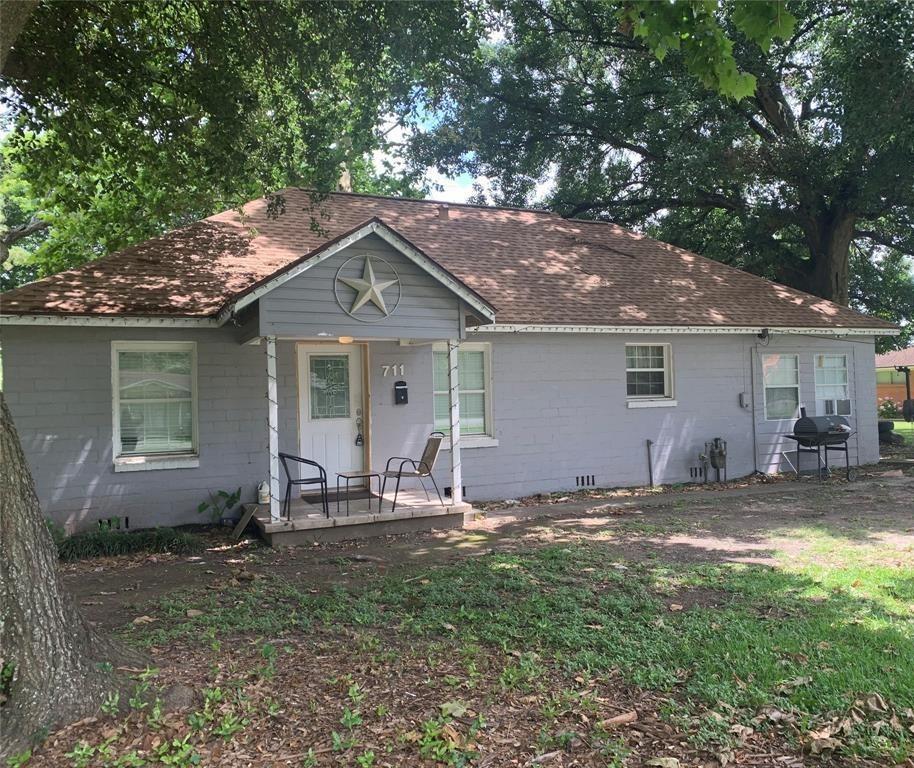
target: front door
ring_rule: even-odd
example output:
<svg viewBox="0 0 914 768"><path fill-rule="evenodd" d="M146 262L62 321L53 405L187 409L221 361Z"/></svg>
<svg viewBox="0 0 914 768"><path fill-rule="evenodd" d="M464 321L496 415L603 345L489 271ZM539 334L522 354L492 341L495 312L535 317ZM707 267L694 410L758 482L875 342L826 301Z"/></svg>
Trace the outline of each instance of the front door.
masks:
<svg viewBox="0 0 914 768"><path fill-rule="evenodd" d="M337 472L362 469L364 460L364 433L361 348L357 346L328 344L314 345L299 344L297 348L298 364L300 443L301 456L316 461L326 469L330 490L335 487Z"/></svg>

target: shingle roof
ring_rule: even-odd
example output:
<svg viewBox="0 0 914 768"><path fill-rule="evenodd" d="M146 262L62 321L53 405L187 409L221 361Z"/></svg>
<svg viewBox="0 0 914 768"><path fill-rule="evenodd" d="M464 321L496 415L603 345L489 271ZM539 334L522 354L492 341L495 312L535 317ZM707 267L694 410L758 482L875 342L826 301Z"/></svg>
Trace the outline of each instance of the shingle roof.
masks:
<svg viewBox="0 0 914 768"><path fill-rule="evenodd" d="M901 350L896 350L876 356L875 360L877 368L891 368L897 366L914 366L914 347L909 347Z"/></svg>
<svg viewBox="0 0 914 768"><path fill-rule="evenodd" d="M565 219L546 211L449 204L448 219L439 217L439 203L338 193L314 205L307 190L284 189L285 212L271 218L264 198L252 201L239 211L226 211L90 263L0 295L3 314L53 314L212 317L243 292L374 217L380 219L496 307L499 324L892 328L890 324L611 224Z"/></svg>

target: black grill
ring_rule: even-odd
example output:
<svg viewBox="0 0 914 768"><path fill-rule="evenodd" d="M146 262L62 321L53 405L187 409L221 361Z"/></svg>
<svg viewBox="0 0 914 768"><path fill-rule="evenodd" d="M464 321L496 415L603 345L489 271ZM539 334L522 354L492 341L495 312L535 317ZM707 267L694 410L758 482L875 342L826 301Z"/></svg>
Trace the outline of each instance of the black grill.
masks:
<svg viewBox="0 0 914 768"><path fill-rule="evenodd" d="M795 422L794 427L793 438L806 447L810 447L821 444L833 445L846 443L852 431L848 419L842 416L806 416L805 413Z"/></svg>
<svg viewBox="0 0 914 768"><path fill-rule="evenodd" d="M795 422L793 432L785 436L797 443L795 472L798 478L800 474L800 456L804 453L817 455L817 472L820 479L831 474L829 466L829 452L839 452L845 454L846 476L848 480L853 479L849 461L847 441L854 433L846 417L833 415L821 416L807 416L805 408L801 408L801 418Z"/></svg>

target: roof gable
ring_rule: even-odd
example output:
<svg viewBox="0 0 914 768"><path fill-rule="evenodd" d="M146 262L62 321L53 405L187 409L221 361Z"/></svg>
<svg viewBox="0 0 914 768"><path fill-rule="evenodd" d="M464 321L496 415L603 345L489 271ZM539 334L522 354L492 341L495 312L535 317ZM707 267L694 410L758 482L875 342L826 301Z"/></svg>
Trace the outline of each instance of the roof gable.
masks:
<svg viewBox="0 0 914 768"><path fill-rule="evenodd" d="M495 310L491 304L377 217L372 218L280 269L275 273L259 281L231 299L220 312L220 319L226 319L271 291L373 234L378 236L434 279L449 289L477 312L480 319L495 321Z"/></svg>

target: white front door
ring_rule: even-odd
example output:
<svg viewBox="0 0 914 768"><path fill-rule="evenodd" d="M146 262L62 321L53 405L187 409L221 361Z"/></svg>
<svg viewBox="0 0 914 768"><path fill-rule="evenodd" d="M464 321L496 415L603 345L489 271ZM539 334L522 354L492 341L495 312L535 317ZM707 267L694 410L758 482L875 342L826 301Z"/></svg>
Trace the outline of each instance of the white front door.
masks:
<svg viewBox="0 0 914 768"><path fill-rule="evenodd" d="M297 348L299 395L300 456L320 463L327 472L328 485L331 490L335 488L337 472L362 469L364 462L364 443L363 386L361 348L357 346L328 344L313 345L299 344Z"/></svg>

